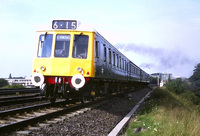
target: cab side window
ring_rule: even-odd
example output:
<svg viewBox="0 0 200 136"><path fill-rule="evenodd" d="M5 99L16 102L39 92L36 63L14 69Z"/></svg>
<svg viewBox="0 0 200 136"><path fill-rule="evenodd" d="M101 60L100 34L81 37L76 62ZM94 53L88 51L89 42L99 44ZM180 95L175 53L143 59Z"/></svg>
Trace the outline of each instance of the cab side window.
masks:
<svg viewBox="0 0 200 136"><path fill-rule="evenodd" d="M37 56L40 57L50 57L51 55L52 46L53 36L52 34L48 34L46 35L40 35L38 48L38 52Z"/></svg>

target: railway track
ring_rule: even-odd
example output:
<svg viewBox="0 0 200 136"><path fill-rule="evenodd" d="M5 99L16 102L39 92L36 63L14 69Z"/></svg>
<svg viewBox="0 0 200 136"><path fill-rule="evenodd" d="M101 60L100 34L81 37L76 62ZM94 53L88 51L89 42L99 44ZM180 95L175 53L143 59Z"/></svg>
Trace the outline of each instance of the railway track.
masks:
<svg viewBox="0 0 200 136"><path fill-rule="evenodd" d="M44 100L45 98L46 97L41 97L38 93L36 94L22 96L18 96L6 97L1 97L0 100L0 106L6 106L20 104L28 103L38 101Z"/></svg>
<svg viewBox="0 0 200 136"><path fill-rule="evenodd" d="M1 95L6 95L21 94L27 94L30 93L28 94L33 93L39 93L40 91L40 89L36 88L19 88L17 89L0 89L0 95L3 96Z"/></svg>
<svg viewBox="0 0 200 136"><path fill-rule="evenodd" d="M11 129L12 131L19 130L16 132L12 133L12 135L17 135L18 133L23 134L23 133L36 135L51 134L75 135L94 134L98 134L107 135L116 124L121 120L123 116L127 114L127 113L121 116L122 112L127 112L126 106L117 104L121 104L130 105L126 102L134 103L129 100L129 94L122 94L116 97L110 96L114 99L109 98L105 98L101 100L98 99L95 103L87 103L83 105L78 104L63 106L55 106L49 105L51 109L47 106L43 106L43 108L39 106L30 113L26 110L18 111L12 111L12 113L7 113L1 114L0 115L4 117L0 120L6 119L10 119L6 116L9 114L12 120L15 120L15 124L6 126L1 126L0 132L6 132L6 130ZM76 115L81 112L86 112L84 108L88 109L89 106L99 103L101 103L103 100L105 104L100 104L99 108L92 108L92 110L85 113L77 116ZM133 97L132 101L133 100L139 101L141 98L141 94L149 92L147 90L142 91L136 91L137 95ZM29 126L33 126L35 127L30 127L24 131L18 132L20 130L24 130L23 128ZM17 123L16 119L20 121L22 122ZM47 111L52 111L52 113L47 113ZM72 111L79 111L77 113ZM28 118L31 117L32 121ZM106 103L105 100L109 100ZM32 111L29 108L28 111ZM26 117L26 114L30 116ZM128 111L130 111L130 107L129 109ZM79 128L82 126L83 128ZM69 132L62 132L67 131ZM75 116L77 117L71 117Z"/></svg>
<svg viewBox="0 0 200 136"><path fill-rule="evenodd" d="M15 100L18 99L22 99L26 98L35 97L39 96L39 93L31 95L20 96L16 96L6 97L2 97L1 96L0 101Z"/></svg>
<svg viewBox="0 0 200 136"><path fill-rule="evenodd" d="M14 109L0 112L0 133L5 134L3 133L7 133L8 130L12 131L32 125L52 118L57 116L69 113L82 108L87 107L94 104L98 103L105 100L105 97L94 102L90 102L83 104L78 103L70 105L64 106L66 103L66 101L57 101L53 106L51 103L47 103L38 105L25 107L21 108Z"/></svg>
<svg viewBox="0 0 200 136"><path fill-rule="evenodd" d="M48 116L52 115L56 113L55 111L60 112L64 109L62 108L57 107L53 107L51 103L46 103L42 104L31 106L20 108L5 111L1 111L0 114L0 133L5 133L9 130L14 130L19 128L24 127L27 125L31 125L32 123L36 123L39 121L44 120L42 119L47 119L47 115ZM58 104L62 104L66 101L59 101L55 103ZM45 113L46 110L46 115Z"/></svg>

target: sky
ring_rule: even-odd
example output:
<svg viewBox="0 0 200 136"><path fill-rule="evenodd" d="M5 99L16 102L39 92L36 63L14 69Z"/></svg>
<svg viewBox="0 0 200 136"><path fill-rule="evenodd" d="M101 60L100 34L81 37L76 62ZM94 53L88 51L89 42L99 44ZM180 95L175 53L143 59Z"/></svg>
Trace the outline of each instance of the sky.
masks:
<svg viewBox="0 0 200 136"><path fill-rule="evenodd" d="M26 76L31 76L32 72L32 63L34 54L34 50L37 45L36 42L36 31L38 30L51 28L52 19L74 19L80 21L80 28L88 29L94 29L102 35L112 44L117 48L133 62L144 70L150 74L159 72L164 73L172 73L173 76L177 76L190 77L193 73L194 68L200 61L200 7L200 0L115 0L102 0L98 1L90 0L38 0L0 0L0 78L7 78L11 72L13 77Z"/></svg>

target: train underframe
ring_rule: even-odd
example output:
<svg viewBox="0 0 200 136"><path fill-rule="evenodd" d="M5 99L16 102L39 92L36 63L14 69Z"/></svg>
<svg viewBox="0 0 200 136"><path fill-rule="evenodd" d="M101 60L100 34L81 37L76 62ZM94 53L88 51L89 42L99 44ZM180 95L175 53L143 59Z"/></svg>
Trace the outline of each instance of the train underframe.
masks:
<svg viewBox="0 0 200 136"><path fill-rule="evenodd" d="M136 88L149 85L147 84L149 83L133 82L129 82L112 80L88 78L86 83L83 87L78 89L72 86L71 82L67 82L65 78L60 78L61 81L53 83L45 83L41 88L41 95L43 95L50 99L51 103L54 103L56 100L56 98L64 98L68 102L71 100L82 101L80 102L84 103L89 100L96 100L96 97L99 96L103 96L108 95L114 93L119 93L128 90L133 90L133 88Z"/></svg>

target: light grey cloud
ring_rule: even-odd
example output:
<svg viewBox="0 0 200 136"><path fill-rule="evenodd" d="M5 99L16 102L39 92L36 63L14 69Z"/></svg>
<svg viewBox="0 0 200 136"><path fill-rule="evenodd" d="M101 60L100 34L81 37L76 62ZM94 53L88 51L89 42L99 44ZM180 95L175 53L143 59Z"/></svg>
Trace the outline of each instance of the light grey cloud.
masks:
<svg viewBox="0 0 200 136"><path fill-rule="evenodd" d="M188 65L194 65L196 64L196 60L194 60L180 50L173 49L170 50L162 48L158 48L150 47L140 44L141 45L131 44L116 44L115 47L122 51L124 53L128 52L132 52L140 55L144 57L142 58L152 58L150 59L141 60L140 59L141 63L139 66L144 69L155 69L162 71L167 71L171 72L169 70L177 71L177 73L180 73L180 71L183 71L183 73L188 70L183 68Z"/></svg>

